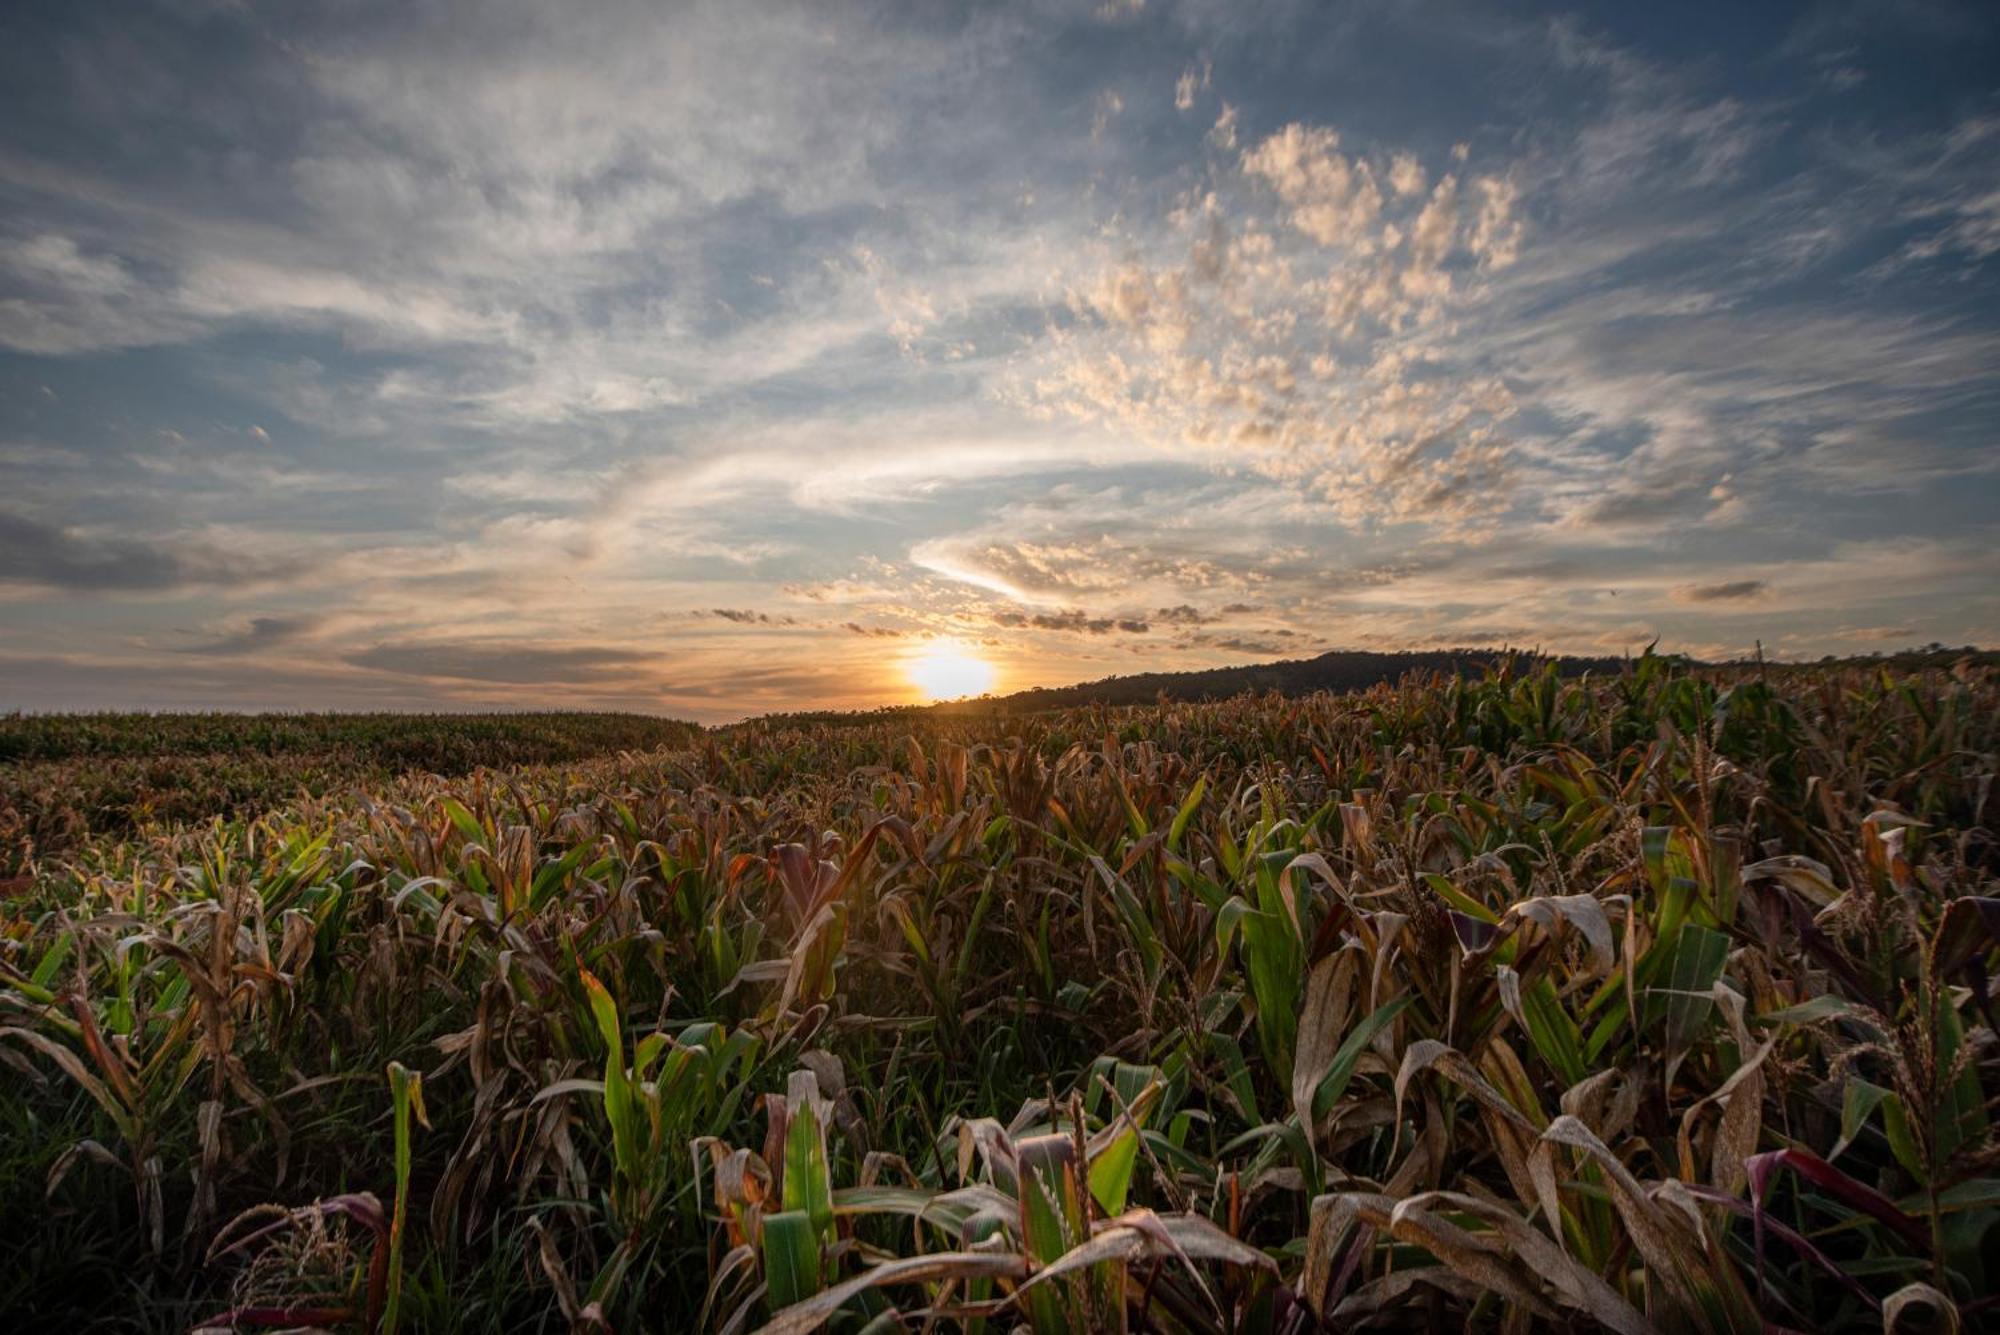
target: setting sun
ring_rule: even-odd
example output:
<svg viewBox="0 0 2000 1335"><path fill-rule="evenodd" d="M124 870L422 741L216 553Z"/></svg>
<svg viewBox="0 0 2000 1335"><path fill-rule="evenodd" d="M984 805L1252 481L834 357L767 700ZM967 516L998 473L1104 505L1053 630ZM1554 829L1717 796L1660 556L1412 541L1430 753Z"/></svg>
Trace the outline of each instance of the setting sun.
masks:
<svg viewBox="0 0 2000 1335"><path fill-rule="evenodd" d="M995 675L993 666L964 643L956 641L940 641L927 646L907 662L905 669L908 678L929 700L936 701L979 695L991 690Z"/></svg>

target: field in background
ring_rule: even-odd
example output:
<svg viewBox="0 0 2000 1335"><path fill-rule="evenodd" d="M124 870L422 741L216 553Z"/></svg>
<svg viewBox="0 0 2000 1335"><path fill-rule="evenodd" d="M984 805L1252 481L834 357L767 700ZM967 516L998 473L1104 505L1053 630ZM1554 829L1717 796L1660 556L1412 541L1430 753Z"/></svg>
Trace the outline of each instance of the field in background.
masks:
<svg viewBox="0 0 2000 1335"><path fill-rule="evenodd" d="M265 787L159 790L184 806L77 831L0 908L0 1309L51 1325L179 1331L204 1318L355 1329L891 1329L930 1313L968 1329L1282 1331L1335 1327L1916 1330L1992 1321L2000 1190L1989 1106L2000 1085L1987 977L2000 951L2000 859L1990 835L2000 682L1992 668L1698 673L1652 660L1571 681L1540 670L1333 694L977 718L938 712L834 723L767 722L621 741L638 721L375 720L340 741L341 775L319 785L281 768L329 753L197 720L182 754L276 767ZM146 766L108 728L7 720L18 775ZM503 755L509 770L395 778L401 733L443 774ZM171 823L259 805L283 789L280 813L185 831Z"/></svg>
<svg viewBox="0 0 2000 1335"><path fill-rule="evenodd" d="M21 874L36 857L60 856L93 837L132 835L210 819L254 815L296 799L386 783L410 771L457 777L478 768L545 764L685 743L698 729L677 721L629 714L549 713L487 714L209 714L0 715L0 878Z"/></svg>

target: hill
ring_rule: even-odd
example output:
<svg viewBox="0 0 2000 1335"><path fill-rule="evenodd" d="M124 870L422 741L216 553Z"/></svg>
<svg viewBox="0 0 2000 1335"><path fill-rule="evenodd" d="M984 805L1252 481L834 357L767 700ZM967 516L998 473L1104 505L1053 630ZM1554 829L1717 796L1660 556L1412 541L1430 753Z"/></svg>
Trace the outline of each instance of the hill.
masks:
<svg viewBox="0 0 2000 1335"><path fill-rule="evenodd" d="M1398 682L1411 675L1482 675L1507 663L1519 669L1552 662L1561 676L1620 672L1627 660L1615 657L1552 657L1501 650L1454 649L1438 651L1400 652L1333 651L1312 658L1199 670L1121 675L1062 687L1030 689L990 701L1005 713L1032 712L1091 704L1130 705L1152 703L1161 699L1188 702L1223 699L1249 692L1295 696L1321 691L1343 693Z"/></svg>
<svg viewBox="0 0 2000 1335"><path fill-rule="evenodd" d="M1412 676L1481 676L1504 669L1516 673L1552 664L1560 678L1622 673L1636 660L1625 656L1566 656L1508 649L1457 648L1431 651L1381 652L1336 650L1311 658L1198 670L1117 675L1061 687L1035 688L1000 696L931 706L946 713L1014 714L1095 704L1138 705L1160 701L1193 702L1226 699L1249 692L1299 696L1321 691L1344 693L1400 682ZM2000 651L1933 644L1881 654L1843 657L1829 656L1811 663L1739 659L1706 663L1682 654L1657 655L1675 666L1793 672L1876 667L1896 673L1950 668L1967 660L1982 667L2000 666Z"/></svg>

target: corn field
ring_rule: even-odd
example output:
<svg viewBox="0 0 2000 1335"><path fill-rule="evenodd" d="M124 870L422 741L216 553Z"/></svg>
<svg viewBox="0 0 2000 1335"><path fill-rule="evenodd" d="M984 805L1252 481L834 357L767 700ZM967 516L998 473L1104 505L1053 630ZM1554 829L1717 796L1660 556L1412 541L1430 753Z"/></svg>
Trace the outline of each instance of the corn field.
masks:
<svg viewBox="0 0 2000 1335"><path fill-rule="evenodd" d="M461 776L477 768L568 762L626 750L646 750L689 741L697 730L687 723L627 714L516 713L499 715L333 714L142 714L0 715L0 879L11 878L36 859L63 855L96 837L133 835L190 823L256 814L304 793L317 797L389 782L410 770Z"/></svg>
<svg viewBox="0 0 2000 1335"><path fill-rule="evenodd" d="M1006 719L932 716L740 725L600 758L393 778L229 819L96 834L34 861L0 903L0 1306L20 1329L1308 1332L1312 1330L1959 1331L1995 1322L2000 1177L1991 1122L2000 1079L1989 977L2000 953L2000 857L1988 828L2000 732L2000 678L1992 670L1697 672L1646 657L1621 672L1562 681L1546 670L1419 680L1351 695L1071 710Z"/></svg>

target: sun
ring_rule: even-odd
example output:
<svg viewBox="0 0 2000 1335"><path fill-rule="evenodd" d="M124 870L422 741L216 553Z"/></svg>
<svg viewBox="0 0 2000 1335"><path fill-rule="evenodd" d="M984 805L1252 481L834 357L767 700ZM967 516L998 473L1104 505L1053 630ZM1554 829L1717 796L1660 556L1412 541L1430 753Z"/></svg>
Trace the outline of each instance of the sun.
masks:
<svg viewBox="0 0 2000 1335"><path fill-rule="evenodd" d="M928 700L935 701L980 695L991 689L995 676L994 667L963 642L952 640L943 640L929 644L906 662L904 670L910 682L920 690Z"/></svg>

